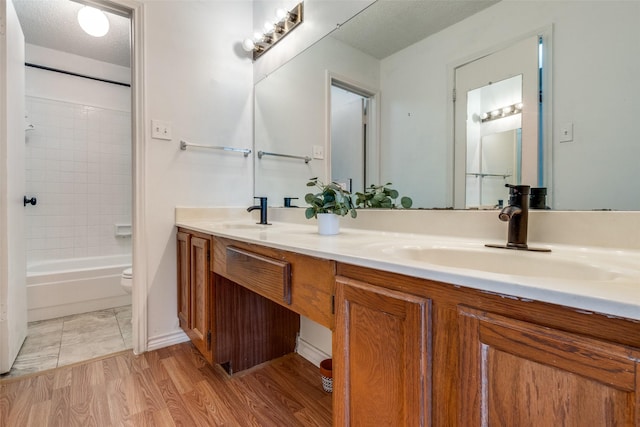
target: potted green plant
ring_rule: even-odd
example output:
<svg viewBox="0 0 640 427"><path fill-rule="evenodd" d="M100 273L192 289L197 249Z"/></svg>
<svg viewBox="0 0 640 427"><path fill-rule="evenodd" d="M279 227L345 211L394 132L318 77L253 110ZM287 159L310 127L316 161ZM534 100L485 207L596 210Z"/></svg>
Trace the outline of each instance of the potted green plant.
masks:
<svg viewBox="0 0 640 427"><path fill-rule="evenodd" d="M377 186L372 184L364 193L356 192L356 206L364 208L389 208L393 209L399 207L396 203L396 199L400 196L397 190L391 188L392 183L385 183L387 184ZM412 199L404 195L400 200L400 207L408 209L412 206Z"/></svg>
<svg viewBox="0 0 640 427"><path fill-rule="evenodd" d="M319 234L329 235L339 233L339 217L350 214L352 218L356 217L357 213L351 197L351 193L335 182L325 184L316 177L310 179L306 186L311 187L316 187L319 191L315 193L307 193L304 200L310 205L305 211L305 215L307 219L318 218L318 228Z"/></svg>

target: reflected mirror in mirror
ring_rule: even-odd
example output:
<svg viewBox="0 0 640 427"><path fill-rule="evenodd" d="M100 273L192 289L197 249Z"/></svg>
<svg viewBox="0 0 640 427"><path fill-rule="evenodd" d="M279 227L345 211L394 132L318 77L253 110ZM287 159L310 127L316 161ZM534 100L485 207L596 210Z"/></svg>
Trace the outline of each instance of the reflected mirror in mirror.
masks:
<svg viewBox="0 0 640 427"><path fill-rule="evenodd" d="M461 193L464 207L466 192L455 187L456 173L465 175L465 161L457 168L456 157L460 151L454 143L454 108L455 70L484 56L503 51L525 39L539 36L543 39L542 63L546 65L540 77L543 90L540 136L543 142L537 157L544 172L532 182L526 180L527 147L531 140L522 126L522 181L548 187L548 203L553 209L572 210L612 209L617 210L640 210L640 182L635 175L640 150L634 125L640 113L640 79L636 79L640 65L640 1L379 1L255 85L255 149L313 156L315 145L323 149L323 155L306 164L292 160L256 159L256 194L268 194L270 201L282 200L282 196L303 197L308 178L317 176L326 180L331 177L330 74L362 84L380 97L375 110L379 121L371 130L378 139L377 157L372 166L371 183L393 182L394 188L413 199L415 208L450 208ZM398 41L417 29L429 31L411 40ZM565 135L561 129L572 128L573 135Z"/></svg>
<svg viewBox="0 0 640 427"><path fill-rule="evenodd" d="M522 74L472 90L467 93L466 150L466 193L465 208L496 208L507 199L508 192L504 184L522 184L521 163L522 141ZM537 159L534 160L533 167L537 166Z"/></svg>

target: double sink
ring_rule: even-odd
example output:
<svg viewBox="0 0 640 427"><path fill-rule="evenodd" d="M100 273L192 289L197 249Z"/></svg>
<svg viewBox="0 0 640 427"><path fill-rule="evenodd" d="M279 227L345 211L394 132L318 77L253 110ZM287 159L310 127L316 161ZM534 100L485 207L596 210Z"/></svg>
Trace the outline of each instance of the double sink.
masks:
<svg viewBox="0 0 640 427"><path fill-rule="evenodd" d="M279 223L268 225L231 221L211 223L210 229L235 234L245 234L249 237L262 234L261 240L265 240L264 234L269 234L268 241L282 235L282 241L293 241L299 244L308 238L312 244L333 247L339 250L357 249L359 256L382 260L409 263L414 266L428 268L433 266L459 270L469 270L509 276L548 279L590 281L637 281L640 285L640 255L632 251L625 253L616 251L564 246L553 246L551 252L538 252L489 248L484 246L485 242L455 238L438 238L413 234L389 233L382 233L382 237L371 237L370 233L346 228L339 236L317 236L314 226Z"/></svg>

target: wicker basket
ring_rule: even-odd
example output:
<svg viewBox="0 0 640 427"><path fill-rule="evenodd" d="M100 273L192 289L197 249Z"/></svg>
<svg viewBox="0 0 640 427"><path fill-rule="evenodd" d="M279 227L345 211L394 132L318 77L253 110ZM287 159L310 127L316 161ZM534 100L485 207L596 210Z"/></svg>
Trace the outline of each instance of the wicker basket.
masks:
<svg viewBox="0 0 640 427"><path fill-rule="evenodd" d="M320 371L322 382L322 384L324 391L331 393L333 384L332 371L332 359L326 359L320 362Z"/></svg>

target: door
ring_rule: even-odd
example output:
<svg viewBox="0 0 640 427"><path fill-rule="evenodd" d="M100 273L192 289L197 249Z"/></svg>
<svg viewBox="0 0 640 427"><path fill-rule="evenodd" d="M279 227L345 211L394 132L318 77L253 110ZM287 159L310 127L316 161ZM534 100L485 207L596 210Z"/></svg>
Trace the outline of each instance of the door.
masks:
<svg viewBox="0 0 640 427"><path fill-rule="evenodd" d="M178 301L178 315L180 327L186 331L191 328L191 298L190 275L190 234L178 231L177 234L177 273L178 293L177 297Z"/></svg>
<svg viewBox="0 0 640 427"><path fill-rule="evenodd" d="M640 419L638 408L640 388L640 353L637 349L512 319L469 307L460 307L458 312L460 332L460 360L461 398L459 404L459 425L470 426L637 426Z"/></svg>
<svg viewBox="0 0 640 427"><path fill-rule="evenodd" d="M336 330L334 336L334 355L342 355L334 360L334 425L391 426L431 426L430 413L431 392L430 315L430 300L342 277L336 277Z"/></svg>
<svg viewBox="0 0 640 427"><path fill-rule="evenodd" d="M211 287L209 279L210 275L210 240L205 238L191 236L190 241L190 260L191 266L190 277L190 307L191 311L190 318L190 338L197 349L211 362L211 337L210 333L211 329L211 313L210 306L212 298L211 293Z"/></svg>
<svg viewBox="0 0 640 427"><path fill-rule="evenodd" d="M9 371L26 336L27 324L26 266L24 239L24 211L23 198L25 194L25 146L24 37L12 1L0 1L0 66L1 70L0 83L0 374Z"/></svg>
<svg viewBox="0 0 640 427"><path fill-rule="evenodd" d="M474 146L479 146L482 136L513 129L521 128L521 180L520 184L535 186L539 183L539 80L539 36L532 36L504 49L459 67L455 71L455 114L454 177L454 207L459 208L467 208L467 185L473 185L471 179L495 179L495 176L486 177L468 167L473 159Z"/></svg>
<svg viewBox="0 0 640 427"><path fill-rule="evenodd" d="M368 98L336 86L331 86L331 180L343 184L351 192L362 192L365 187L366 132L366 117Z"/></svg>

